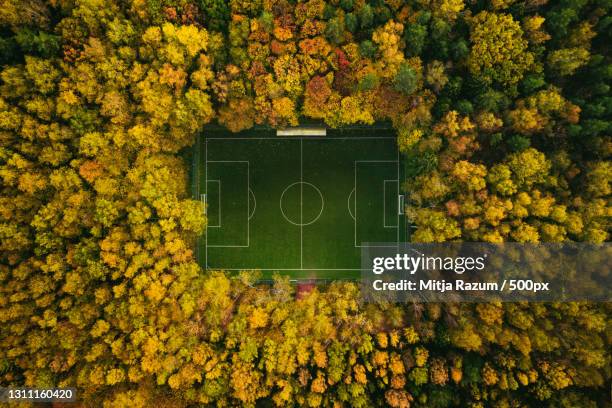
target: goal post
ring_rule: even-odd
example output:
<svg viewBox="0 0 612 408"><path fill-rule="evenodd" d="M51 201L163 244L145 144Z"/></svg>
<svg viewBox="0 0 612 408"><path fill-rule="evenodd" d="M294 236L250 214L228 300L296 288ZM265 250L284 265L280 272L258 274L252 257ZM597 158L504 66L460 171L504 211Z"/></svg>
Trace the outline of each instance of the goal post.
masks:
<svg viewBox="0 0 612 408"><path fill-rule="evenodd" d="M206 211L207 201L206 196L208 196L204 193L205 194L200 194L200 201L202 204L203 208L203 212L206 216Z"/></svg>

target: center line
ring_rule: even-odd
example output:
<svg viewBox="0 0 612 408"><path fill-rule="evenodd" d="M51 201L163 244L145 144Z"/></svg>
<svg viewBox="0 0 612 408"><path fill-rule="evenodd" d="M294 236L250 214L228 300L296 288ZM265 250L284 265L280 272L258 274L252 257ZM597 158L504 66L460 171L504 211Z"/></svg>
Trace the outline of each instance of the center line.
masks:
<svg viewBox="0 0 612 408"><path fill-rule="evenodd" d="M300 268L303 269L303 140L304 139L300 138L300 175L301 179L300 188Z"/></svg>

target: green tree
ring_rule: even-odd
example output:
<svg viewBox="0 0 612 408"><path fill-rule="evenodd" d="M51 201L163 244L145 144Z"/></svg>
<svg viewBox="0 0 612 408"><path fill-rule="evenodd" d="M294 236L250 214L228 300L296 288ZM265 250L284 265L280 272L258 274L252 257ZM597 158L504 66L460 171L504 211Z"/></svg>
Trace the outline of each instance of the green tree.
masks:
<svg viewBox="0 0 612 408"><path fill-rule="evenodd" d="M394 89L407 95L412 94L416 90L417 86L417 78L416 73L412 67L406 63L402 63L399 68L393 79L393 83Z"/></svg>

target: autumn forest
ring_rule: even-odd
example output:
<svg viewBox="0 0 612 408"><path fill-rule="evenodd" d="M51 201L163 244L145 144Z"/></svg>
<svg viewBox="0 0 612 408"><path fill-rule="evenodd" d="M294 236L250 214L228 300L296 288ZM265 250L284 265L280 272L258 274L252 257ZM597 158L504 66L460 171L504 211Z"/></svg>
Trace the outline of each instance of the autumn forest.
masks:
<svg viewBox="0 0 612 408"><path fill-rule="evenodd" d="M607 407L610 403L611 303L491 303L363 304L357 283L331 282L299 297L287 277L277 277L271 285L256 284L258 273L245 272L233 277L223 271L205 270L195 261L194 248L207 223L199 202L191 198L185 153L213 123L236 132L257 126L279 128L313 121L332 128L387 123L394 128L409 180L400 188L411 193L405 207L413 241L546 242L579 241L598 243L610 241L612 206L612 60L612 1L604 0L1 0L0 5L0 386L75 386L81 407L299 406L323 407Z"/></svg>

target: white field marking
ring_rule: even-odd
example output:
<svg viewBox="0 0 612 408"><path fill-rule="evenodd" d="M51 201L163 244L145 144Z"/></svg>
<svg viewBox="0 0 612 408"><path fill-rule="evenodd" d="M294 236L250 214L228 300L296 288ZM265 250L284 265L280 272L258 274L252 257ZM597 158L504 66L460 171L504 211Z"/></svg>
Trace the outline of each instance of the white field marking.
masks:
<svg viewBox="0 0 612 408"><path fill-rule="evenodd" d="M247 246L250 246L250 219L249 217L250 213L250 209L247 201ZM248 193L250 190L250 161L247 161L247 176L246 180L247 194L247 199L248 201Z"/></svg>
<svg viewBox="0 0 612 408"><path fill-rule="evenodd" d="M207 245L211 248L247 248L250 246L248 245Z"/></svg>
<svg viewBox="0 0 612 408"><path fill-rule="evenodd" d="M303 185L304 187L303 180L303 141L300 137L300 225L300 268L303 268L303 220L304 222L303 215ZM282 212L282 207L281 210Z"/></svg>
<svg viewBox="0 0 612 408"><path fill-rule="evenodd" d="M244 160L240 161L236 160L210 160L209 163L247 163L247 165L248 165L250 161L246 161Z"/></svg>
<svg viewBox="0 0 612 408"><path fill-rule="evenodd" d="M228 268L215 266L214 268L222 269L230 271L251 270L274 271L361 271L361 268L304 268L302 269L296 268ZM205 160L206 178L208 174L208 140L218 140L222 141L227 140L288 140L295 141L297 137L287 138L253 137L228 137L226 138L210 138L205 140L206 148ZM329 135L323 138L309 136L308 139L313 140L371 140L396 140L396 136L372 137L334 137ZM356 162L395 162L398 164L397 168L398 178L399 180L399 150L397 153L397 160L364 160L354 161L355 177L354 188L351 193L355 195L355 213L356 211ZM208 264L208 238L206 233L206 258L205 262L206 268L212 268ZM349 206L349 211L354 220L354 241L356 244L356 214L352 214ZM250 222L248 225L248 242L250 245ZM212 162L241 162L239 161L209 161ZM220 247L246 247L244 246L217 246ZM399 243L399 227L398 229L398 245ZM301 157L301 166L304 160ZM355 247L361 247L361 245L355 245ZM247 161L242 161L247 162L249 166L251 164ZM388 246L377 246L380 247L390 247ZM399 190L399 182L398 184L398 192Z"/></svg>
<svg viewBox="0 0 612 408"><path fill-rule="evenodd" d="M354 186L353 191L355 195L355 206L354 210L355 212L353 217L354 221L354 246L357 247L357 206L356 202L357 186L357 163L358 162L354 161Z"/></svg>
<svg viewBox="0 0 612 408"><path fill-rule="evenodd" d="M400 193L400 159L399 148L396 150L397 154L397 181L398 179L397 186L397 192L398 196ZM397 222L397 234L396 247L399 252L400 240L400 225L401 227L399 211L398 209Z"/></svg>
<svg viewBox="0 0 612 408"><path fill-rule="evenodd" d="M240 268L233 267L231 268L219 266L212 266L209 268L219 269L229 271L257 270L266 271L361 271L361 268L271 268L249 267L238 267Z"/></svg>
<svg viewBox="0 0 612 408"><path fill-rule="evenodd" d="M398 228L399 224L393 225L387 225L386 218L386 209L387 211L386 204L386 199L387 183L391 182L396 183L400 182L397 180L384 180L383 183L383 224L384 228Z"/></svg>
<svg viewBox="0 0 612 408"><path fill-rule="evenodd" d="M353 211L351 207L351 197L353 197L353 202L355 205L355 199L354 195L355 191L355 188L353 188L348 197L348 201L347 206L348 204L348 210L349 214L354 221L355 219L355 215L354 217Z"/></svg>
<svg viewBox="0 0 612 408"><path fill-rule="evenodd" d="M207 188L208 172L208 138L206 138L205 141L205 188ZM208 226L206 226L205 233L205 266L208 270ZM197 138L200 138L199 134Z"/></svg>
<svg viewBox="0 0 612 408"><path fill-rule="evenodd" d="M398 215L403 215L404 213L404 195L400 194L399 196L398 194Z"/></svg>
<svg viewBox="0 0 612 408"><path fill-rule="evenodd" d="M306 140L370 140L374 139L378 140L382 140L386 139L391 140L395 140L398 138L390 136L378 137L373 136L353 137L339 137L327 136L319 138L318 137L308 136ZM301 137L282 137L277 138L267 137L214 137L207 139L212 141L219 140L292 140L294 141L300 139Z"/></svg>
<svg viewBox="0 0 612 408"><path fill-rule="evenodd" d="M208 224L209 229L210 228L220 228L221 226L221 218L222 214L221 203L221 180L217 180L211 179L212 180L207 180L207 186L206 188L208 192L208 183L216 183L218 186L218 208L217 212L218 218L218 224L216 225L212 225Z"/></svg>
<svg viewBox="0 0 612 408"><path fill-rule="evenodd" d="M290 223L297 226L305 226L310 225L317 221L320 217L324 209L325 203L323 196L320 190L315 186L308 182L304 182L298 181L291 184L286 188L284 190L281 195L279 202L279 206L282 214L285 219ZM312 220L306 223L302 222L301 223L297 223L289 219L289 218L285 213L283 209L282 203L284 195L289 189L299 183L303 188L303 185L308 185L315 189L318 193L320 197L321 201L321 208L318 215Z"/></svg>
<svg viewBox="0 0 612 408"><path fill-rule="evenodd" d="M358 160L354 161L354 180L355 202L356 204L357 196L357 171L358 163L396 163L398 175L399 177L399 153L398 155L398 160ZM357 210L357 206L355 203L354 232L354 248L361 248L365 246L357 243L357 225L358 219ZM397 229L397 236L395 245L366 245L369 247L376 248L374 247L389 248L397 248L399 244L399 227L396 227ZM398 226L399 226L399 215L398 217ZM399 188L399 181L398 183L398 190Z"/></svg>
<svg viewBox="0 0 612 408"><path fill-rule="evenodd" d="M246 193L247 201L247 211L246 215L247 233L247 245L212 245L208 244L208 238L206 245L208 249L208 247L215 248L245 248L250 247L250 210L248 202L249 198L250 184L250 161L241 160L211 160L206 162L206 168L208 168L208 163L247 163L247 170L246 185L247 189ZM206 229L208 230L208 225Z"/></svg>
<svg viewBox="0 0 612 408"><path fill-rule="evenodd" d="M196 135L196 139L195 144L193 161L192 166L192 170L194 177L192 188L195 187L195 191L192 191L194 200L200 196L200 187L199 189L200 173L198 168L200 165L200 149L201 151L200 135ZM200 243L203 237L198 236L196 240L195 254L195 258L198 263L200 259ZM205 216L205 205L202 211Z"/></svg>

